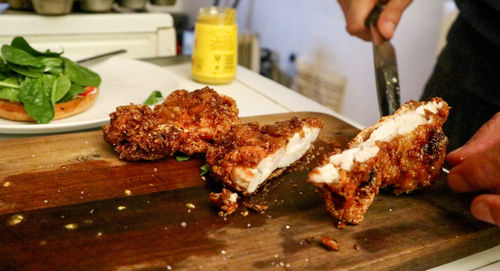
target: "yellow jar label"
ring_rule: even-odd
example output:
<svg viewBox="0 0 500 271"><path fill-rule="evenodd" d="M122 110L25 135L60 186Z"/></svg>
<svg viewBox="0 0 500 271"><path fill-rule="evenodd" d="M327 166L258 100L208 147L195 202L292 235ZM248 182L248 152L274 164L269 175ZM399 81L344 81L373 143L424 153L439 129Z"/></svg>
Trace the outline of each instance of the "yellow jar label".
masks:
<svg viewBox="0 0 500 271"><path fill-rule="evenodd" d="M192 74L195 79L207 83L225 83L231 81L236 74L237 56L237 25L219 25L200 23L196 23L195 28L195 39L192 60Z"/></svg>

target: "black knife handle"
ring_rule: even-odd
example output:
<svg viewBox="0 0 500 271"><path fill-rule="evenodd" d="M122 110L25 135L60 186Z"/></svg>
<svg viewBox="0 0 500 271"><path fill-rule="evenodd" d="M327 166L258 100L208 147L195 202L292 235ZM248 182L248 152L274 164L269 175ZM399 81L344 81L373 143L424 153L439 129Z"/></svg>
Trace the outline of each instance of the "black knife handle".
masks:
<svg viewBox="0 0 500 271"><path fill-rule="evenodd" d="M376 27L377 23L377 22L382 11L385 6L385 5L380 2L378 2L371 11L368 16L365 20L364 24L367 29L370 30L370 28L372 25Z"/></svg>

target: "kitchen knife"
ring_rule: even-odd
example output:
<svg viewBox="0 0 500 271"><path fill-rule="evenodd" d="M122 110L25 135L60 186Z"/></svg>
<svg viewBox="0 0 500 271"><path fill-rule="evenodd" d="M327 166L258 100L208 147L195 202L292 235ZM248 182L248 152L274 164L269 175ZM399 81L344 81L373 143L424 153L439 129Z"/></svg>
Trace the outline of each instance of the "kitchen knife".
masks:
<svg viewBox="0 0 500 271"><path fill-rule="evenodd" d="M78 61L75 62L79 64L83 63L99 59L107 57L109 57L127 52L127 50L125 49L119 49L121 50L117 50L101 54L78 60Z"/></svg>
<svg viewBox="0 0 500 271"><path fill-rule="evenodd" d="M370 30L372 38L377 92L380 112L382 116L392 115L400 106L400 93L399 78L395 50L390 41L383 37L378 29L377 24L380 14L385 6L382 0L376 4L374 8L370 13L365 21L366 28ZM449 171L447 168L443 167L442 171L448 175Z"/></svg>
<svg viewBox="0 0 500 271"><path fill-rule="evenodd" d="M396 56L394 48L390 41L385 39L381 34L377 26L379 16L385 5L379 2L375 6L365 21L365 26L370 30L372 38L373 45L374 63L376 80L377 94L379 105L379 109L382 116L386 116L394 113L400 106L400 90Z"/></svg>

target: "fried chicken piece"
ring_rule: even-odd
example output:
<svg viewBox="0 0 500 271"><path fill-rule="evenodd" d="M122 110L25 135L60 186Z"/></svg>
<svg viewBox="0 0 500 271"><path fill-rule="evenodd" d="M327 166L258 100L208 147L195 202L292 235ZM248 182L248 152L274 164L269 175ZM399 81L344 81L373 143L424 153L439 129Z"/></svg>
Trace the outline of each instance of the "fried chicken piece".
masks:
<svg viewBox="0 0 500 271"><path fill-rule="evenodd" d="M233 125L240 123L238 112L235 101L228 97L219 94L212 89L207 87L191 92L180 90L175 91L168 96L162 104L156 106L152 111L149 106L141 105L119 106L116 111L110 114L110 123L103 127L104 140L112 145L121 159L130 160L154 160L173 155L177 150L189 155L206 152L208 147L214 139Z"/></svg>
<svg viewBox="0 0 500 271"><path fill-rule="evenodd" d="M245 195L252 195L260 185L270 178L274 177L305 154L318 136L323 124L318 118L306 118L302 120L294 118L290 120L262 126L256 123L251 123L234 126L222 137L217 138L213 146L209 147L206 158L214 176L222 181L225 186L241 192Z"/></svg>
<svg viewBox="0 0 500 271"><path fill-rule="evenodd" d="M116 111L110 114L110 124L103 126L103 132L104 140L113 146L115 150L119 153L119 158L127 160L154 160L173 155L176 150L178 150L183 136L182 132L175 127L171 125L158 114L152 111L150 107L145 105L132 105L117 107Z"/></svg>
<svg viewBox="0 0 500 271"><path fill-rule="evenodd" d="M168 96L163 103L156 106L153 110L165 119L170 121L176 127L184 131L186 135L180 147L179 151L189 155L196 153L202 153L206 152L209 145L214 139L227 131L232 126L241 123L238 115L239 111L234 100L229 97L219 94L209 87L189 92L185 90L179 90L175 91Z"/></svg>
<svg viewBox="0 0 500 271"><path fill-rule="evenodd" d="M308 180L313 183L322 190L327 210L338 219L354 224L360 223L363 219L365 213L381 187L391 187L396 194L405 193L430 185L439 174L444 161L448 141L442 130L442 125L446 120L449 112L449 108L446 102L439 98L435 98L429 102L420 102L411 101L405 104L392 115L383 118L376 124L361 131L350 144L348 149L343 151L337 150L324 160L322 164L311 171Z"/></svg>

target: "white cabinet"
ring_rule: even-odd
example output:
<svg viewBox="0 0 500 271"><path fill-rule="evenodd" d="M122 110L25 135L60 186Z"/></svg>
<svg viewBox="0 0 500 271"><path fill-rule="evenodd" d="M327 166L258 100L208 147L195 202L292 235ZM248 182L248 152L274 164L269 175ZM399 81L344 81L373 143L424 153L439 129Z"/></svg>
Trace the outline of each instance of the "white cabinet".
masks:
<svg viewBox="0 0 500 271"><path fill-rule="evenodd" d="M23 36L36 48L43 50L47 48L58 51L63 47L66 56L73 58L81 58L120 49L127 49L127 56L134 58L149 57L172 56L176 54L176 39L172 15L165 13L144 13L140 14L74 14L56 17L31 14L6 14L0 15L0 44L9 43L14 36Z"/></svg>

